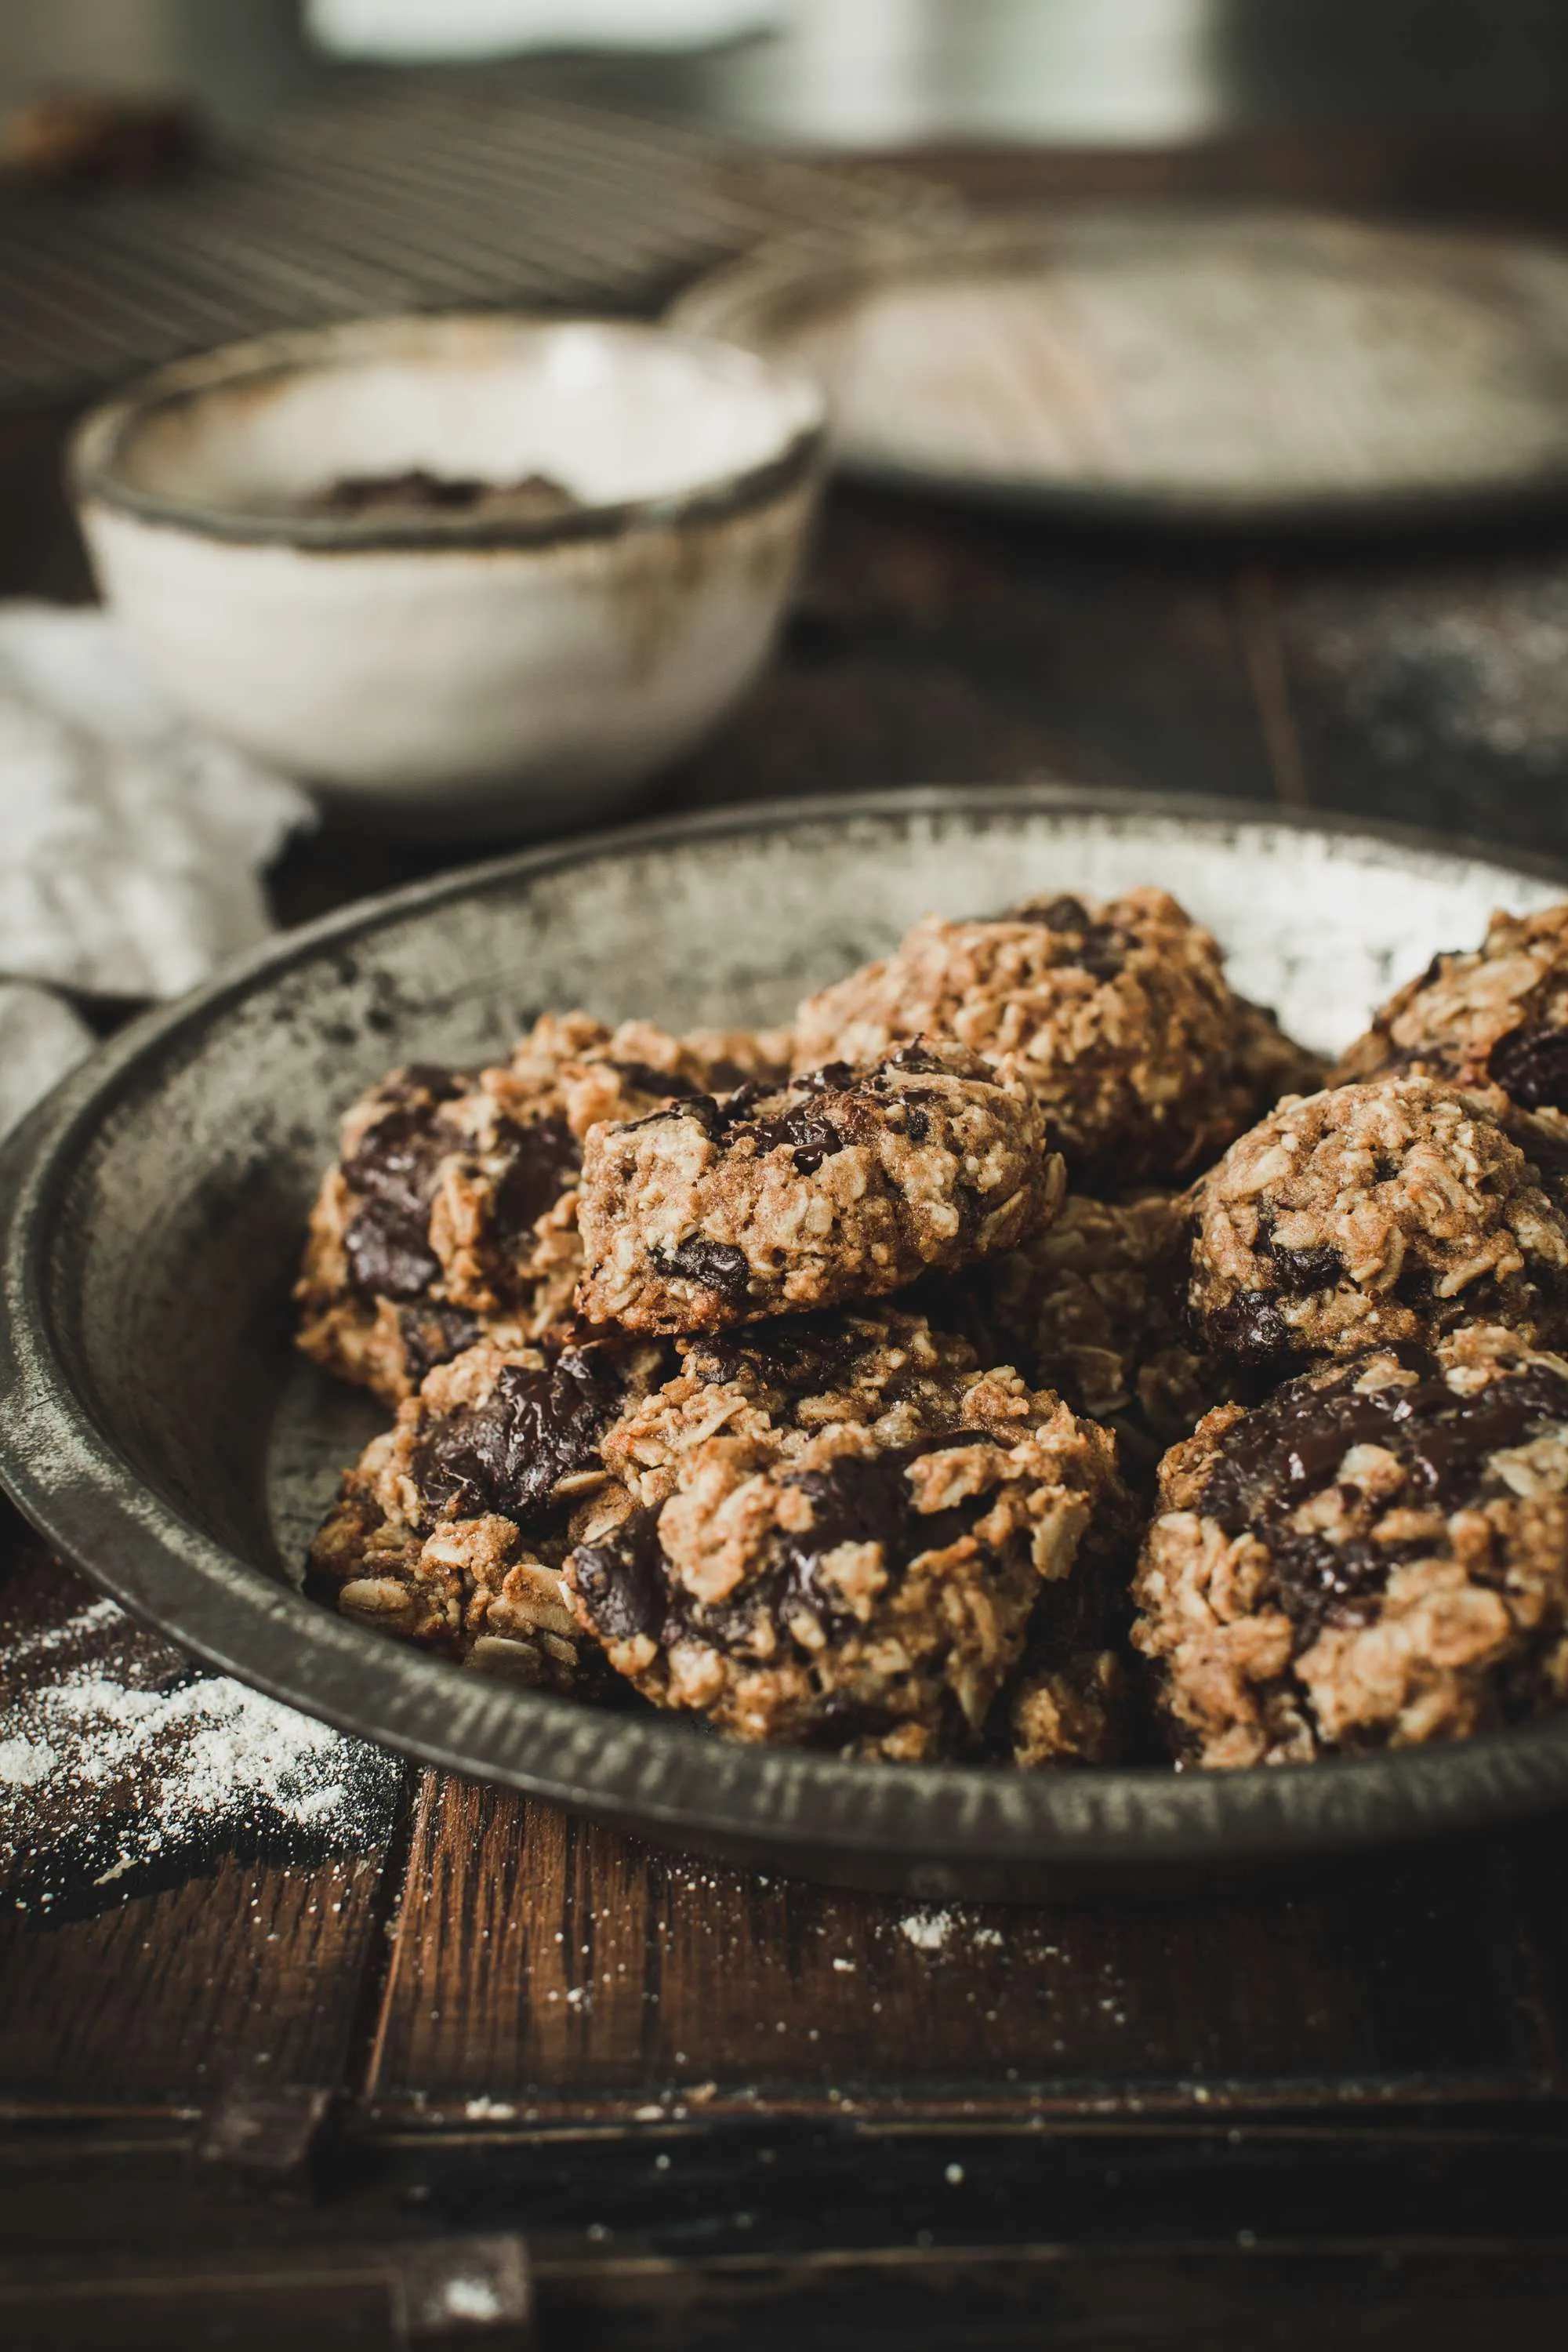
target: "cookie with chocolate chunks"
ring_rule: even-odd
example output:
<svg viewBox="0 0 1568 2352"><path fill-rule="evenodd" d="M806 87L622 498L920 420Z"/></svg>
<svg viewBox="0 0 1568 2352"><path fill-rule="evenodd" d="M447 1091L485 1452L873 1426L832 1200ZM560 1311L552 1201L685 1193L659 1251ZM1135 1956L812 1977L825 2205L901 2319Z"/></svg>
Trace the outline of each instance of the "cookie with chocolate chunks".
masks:
<svg viewBox="0 0 1568 2352"><path fill-rule="evenodd" d="M1134 1645L1152 1665L1161 1712L1177 1758L1215 1768L1279 1763L1454 1738L1537 1715L1568 1697L1568 1363L1496 1326L1467 1326L1436 1344L1375 1350L1290 1381L1258 1408L1219 1407L1161 1465L1161 1508L1147 1534L1135 1581Z"/></svg>
<svg viewBox="0 0 1568 2352"><path fill-rule="evenodd" d="M612 1483L567 1563L565 1580L580 1625L602 1644L609 1663L657 1706L699 1715L727 1737L916 1761L959 1751L976 1738L1047 1596L1064 1659L1087 1648L1106 1619L1109 1560L1128 1523L1110 1436L1008 1369L983 1370L966 1344L892 1307L783 1319L724 1338L681 1342L682 1371L621 1417L604 1441Z"/></svg>
<svg viewBox="0 0 1568 2352"><path fill-rule="evenodd" d="M501 1347L486 1339L435 1370L343 1479L342 1492L310 1550L310 1576L344 1615L477 1667L558 1691L574 1687L592 1668L591 1655L563 1595L560 1575L578 1513L605 1482L600 1443L616 1418L669 1369L659 1346L584 1339L567 1344Z"/></svg>
<svg viewBox="0 0 1568 2352"><path fill-rule="evenodd" d="M711 1031L679 1039L640 1021L612 1031L584 1013L542 1016L507 1063L473 1073L418 1066L394 1072L351 1109L343 1124L342 1154L316 1201L299 1297L301 1348L335 1374L368 1386L390 1404L411 1393L427 1371L487 1335L504 1344L524 1344L567 1320L582 1260L576 1214L583 1139L596 1120L634 1117L663 1103L776 1070L785 1046L781 1037Z"/></svg>
<svg viewBox="0 0 1568 2352"><path fill-rule="evenodd" d="M921 1032L952 1036L993 1063L1010 1058L1040 1101L1074 1185L1097 1192L1175 1180L1204 1165L1284 1091L1321 1082L1318 1066L1279 1030L1272 1016L1229 990L1216 943L1165 891L1143 887L1098 904L1067 893L1043 895L996 917L950 920L930 916L911 930L896 951L805 1000L795 1015L795 1066L878 1058Z"/></svg>
<svg viewBox="0 0 1568 2352"><path fill-rule="evenodd" d="M1425 1342L1464 1321L1489 1320L1552 1343L1563 1327L1568 1294L1568 1220L1541 1183L1539 1169L1474 1098L1422 1078L1389 1077L1288 1100L1236 1143L1199 1186L1188 1305L1198 1342L1221 1360L1278 1375L1322 1357L1344 1357L1386 1342Z"/></svg>
<svg viewBox="0 0 1568 2352"><path fill-rule="evenodd" d="M1523 917L1494 913L1479 950L1439 953L1378 1011L1366 1033L1346 1051L1335 1075L1337 1083L1352 1082L1386 1071L1425 1076L1506 1100L1542 1118L1568 1145L1568 902Z"/></svg>
<svg viewBox="0 0 1568 2352"><path fill-rule="evenodd" d="M1065 1187L1061 1160L1048 1149L1043 1113L1010 1063L994 1067L956 1045L918 1038L869 1066L831 1064L786 1084L686 1098L636 1121L596 1129L585 1146L579 1213L585 1267L576 1303L585 1318L652 1332L712 1331L786 1312L888 1295L932 1267L956 1267L1011 1247L1055 1213Z"/></svg>

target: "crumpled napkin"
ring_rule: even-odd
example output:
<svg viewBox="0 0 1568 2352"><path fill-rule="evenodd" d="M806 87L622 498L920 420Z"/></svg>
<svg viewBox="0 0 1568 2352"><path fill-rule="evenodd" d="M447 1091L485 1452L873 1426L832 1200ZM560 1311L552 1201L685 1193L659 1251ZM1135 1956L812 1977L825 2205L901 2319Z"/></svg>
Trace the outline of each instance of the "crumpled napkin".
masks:
<svg viewBox="0 0 1568 2352"><path fill-rule="evenodd" d="M300 788L194 731L176 717L139 671L112 617L104 612L21 602L0 605L0 1131L10 1125L91 1048L92 1035L58 991L132 999L174 997L206 978L220 961L262 941L271 928L259 877L292 831L315 822L311 803Z"/></svg>

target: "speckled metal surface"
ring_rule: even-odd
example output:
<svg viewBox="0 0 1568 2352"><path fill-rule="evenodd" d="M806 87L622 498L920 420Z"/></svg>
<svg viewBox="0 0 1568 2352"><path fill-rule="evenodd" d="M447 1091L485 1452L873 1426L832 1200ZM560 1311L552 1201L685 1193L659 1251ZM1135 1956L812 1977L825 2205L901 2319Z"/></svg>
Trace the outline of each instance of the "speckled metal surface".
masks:
<svg viewBox="0 0 1568 2352"><path fill-rule="evenodd" d="M671 820L537 850L358 908L279 943L216 987L133 1026L86 1066L6 1148L0 1474L34 1522L102 1586L195 1654L307 1710L395 1747L679 1843L805 1874L937 1895L1041 1896L1083 1885L1116 1886L1448 1830L1568 1799L1568 1717L1462 1747L1301 1769L1205 1777L1145 1770L1062 1775L879 1767L721 1745L668 1720L601 1714L464 1674L331 1617L292 1589L303 1538L375 1410L331 1390L289 1356L287 1296L307 1205L343 1102L394 1059L460 1059L501 1046L536 1008L580 1003L612 1019L639 1010L671 1024L779 1015L800 992L888 945L920 911L982 909L1045 886L1098 892L1140 880L1166 884L1221 934L1238 982L1322 1046L1342 1043L1389 982L1441 946L1475 938L1493 903L1543 904L1562 888L1550 874L1394 835L1291 822L1232 805L1025 786L912 793Z"/></svg>

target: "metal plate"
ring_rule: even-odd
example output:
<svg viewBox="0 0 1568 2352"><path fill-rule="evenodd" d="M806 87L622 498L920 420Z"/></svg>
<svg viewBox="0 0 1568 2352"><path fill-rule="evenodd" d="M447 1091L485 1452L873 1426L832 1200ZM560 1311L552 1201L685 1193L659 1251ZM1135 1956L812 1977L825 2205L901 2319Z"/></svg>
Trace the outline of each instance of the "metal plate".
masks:
<svg viewBox="0 0 1568 2352"><path fill-rule="evenodd" d="M683 297L671 314L680 324L797 357L818 371L831 394L838 461L852 473L888 482L1152 520L1239 525L1420 519L1562 497L1568 488L1568 253L1508 237L1405 229L1317 213L1208 205L1083 205L975 226L783 246L722 270Z"/></svg>
<svg viewBox="0 0 1568 2352"><path fill-rule="evenodd" d="M6 1150L0 1473L55 1546L139 1615L213 1664L346 1729L675 1843L804 1874L920 1893L1034 1897L1076 1886L1121 1886L1489 1822L1568 1801L1568 1716L1450 1748L1236 1775L895 1768L721 1744L668 1717L602 1714L459 1671L328 1614L291 1588L310 1531L377 1414L290 1358L287 1299L307 1208L344 1102L395 1058L465 1060L502 1048L535 1008L581 1003L611 1019L641 1011L672 1025L782 1015L802 990L887 947L928 906L953 913L1005 904L1030 887L1101 892L1152 878L1175 890L1231 949L1236 981L1325 1047L1346 1040L1373 1001L1438 947L1476 939L1493 904L1542 905L1562 888L1545 875L1405 837L1298 823L1226 804L1020 787L925 792L692 816L530 852L353 909L279 942L220 984L134 1025L70 1080Z"/></svg>

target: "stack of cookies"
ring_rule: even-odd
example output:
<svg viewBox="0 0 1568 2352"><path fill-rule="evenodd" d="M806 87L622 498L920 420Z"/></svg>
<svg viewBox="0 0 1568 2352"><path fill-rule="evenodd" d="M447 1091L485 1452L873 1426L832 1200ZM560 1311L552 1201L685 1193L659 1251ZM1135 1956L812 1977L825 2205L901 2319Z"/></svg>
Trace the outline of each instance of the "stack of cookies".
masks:
<svg viewBox="0 0 1568 2352"><path fill-rule="evenodd" d="M727 1736L868 1758L1097 1764L1164 1747L1180 1761L1238 1765L1459 1733L1549 1704L1568 1671L1568 1369L1549 1353L1568 1314L1568 1126L1555 1107L1557 984L1568 1013L1568 911L1496 929L1479 956L1441 959L1347 1058L1340 1087L1226 982L1215 942L1159 889L1095 906L1057 896L993 919L920 923L896 952L805 1001L786 1032L666 1032L547 1014L503 1065L475 1072L405 1067L353 1107L316 1205L300 1294L305 1350L396 1411L353 1471L311 1552L312 1577L344 1612L475 1667L585 1700L680 1709Z"/></svg>

